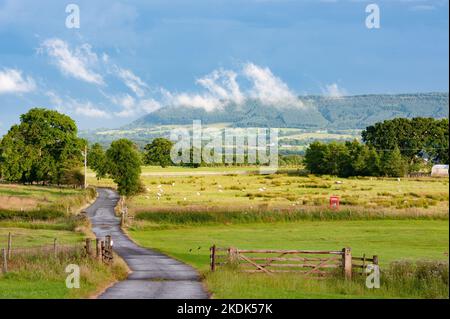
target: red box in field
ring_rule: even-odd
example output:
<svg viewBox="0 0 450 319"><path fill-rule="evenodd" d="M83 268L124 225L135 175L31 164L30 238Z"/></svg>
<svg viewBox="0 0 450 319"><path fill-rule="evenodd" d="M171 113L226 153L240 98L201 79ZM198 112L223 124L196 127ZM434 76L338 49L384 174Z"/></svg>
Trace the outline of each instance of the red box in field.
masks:
<svg viewBox="0 0 450 319"><path fill-rule="evenodd" d="M339 209L339 196L331 196L330 199L330 208L333 209Z"/></svg>

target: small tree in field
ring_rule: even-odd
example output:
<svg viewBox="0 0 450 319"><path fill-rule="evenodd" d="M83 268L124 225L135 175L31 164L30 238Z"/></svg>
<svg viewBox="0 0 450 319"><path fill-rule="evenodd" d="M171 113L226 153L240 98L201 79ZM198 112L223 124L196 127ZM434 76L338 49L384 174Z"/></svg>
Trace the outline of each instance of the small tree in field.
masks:
<svg viewBox="0 0 450 319"><path fill-rule="evenodd" d="M170 152L173 145L172 141L168 140L164 138L156 138L150 143L145 146L145 157L144 159L146 164L153 165L160 165L161 167L165 167L171 165L172 163L170 156Z"/></svg>
<svg viewBox="0 0 450 319"><path fill-rule="evenodd" d="M113 142L108 150L107 149L106 155L108 170L109 174L118 187L118 193L122 196L131 196L141 192L142 186L140 179L141 169L141 158L139 152L134 144L130 140L124 139L120 139Z"/></svg>

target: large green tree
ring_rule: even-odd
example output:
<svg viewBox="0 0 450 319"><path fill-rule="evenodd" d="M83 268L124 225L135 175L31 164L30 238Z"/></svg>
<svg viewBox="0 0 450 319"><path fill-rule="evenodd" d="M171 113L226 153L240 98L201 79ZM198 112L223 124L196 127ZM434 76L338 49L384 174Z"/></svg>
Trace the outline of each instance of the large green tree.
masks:
<svg viewBox="0 0 450 319"><path fill-rule="evenodd" d="M145 164L152 165L158 165L162 167L166 167L172 164L170 156L170 152L173 146L173 142L167 139L163 138L155 138L150 144L145 145L145 151L144 158Z"/></svg>
<svg viewBox="0 0 450 319"><path fill-rule="evenodd" d="M119 194L123 196L131 196L141 192L142 186L140 179L141 169L141 156L136 146L129 139L120 139L111 143L110 147L106 152L106 156L108 169L108 173L117 185Z"/></svg>
<svg viewBox="0 0 450 319"><path fill-rule="evenodd" d="M85 142L77 137L77 128L75 123L71 118L56 111L39 108L35 108L20 116L20 124L12 126L0 143L0 158L3 180L28 183L37 182L59 184L66 182L68 172L72 172L83 164L81 151Z"/></svg>
<svg viewBox="0 0 450 319"><path fill-rule="evenodd" d="M99 143L95 143L90 147L88 151L87 162L89 167L96 172L96 175L97 179L104 178L106 175L108 171L108 165L105 152L102 147Z"/></svg>
<svg viewBox="0 0 450 319"><path fill-rule="evenodd" d="M380 151L391 151L398 148L402 156L411 164L416 160L421 158L423 154L427 154L435 162L448 163L449 139L449 123L447 118L443 119L425 118L418 117L413 119L401 118L397 118L380 122L366 128L362 133L362 138L364 142Z"/></svg>

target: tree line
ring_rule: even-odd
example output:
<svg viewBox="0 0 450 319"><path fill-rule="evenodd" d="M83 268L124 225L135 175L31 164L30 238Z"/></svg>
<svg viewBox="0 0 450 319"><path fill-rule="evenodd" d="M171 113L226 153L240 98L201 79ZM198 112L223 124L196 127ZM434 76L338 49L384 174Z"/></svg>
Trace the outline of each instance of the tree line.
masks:
<svg viewBox="0 0 450 319"><path fill-rule="evenodd" d="M20 124L13 125L0 142L0 180L28 184L57 185L67 185L80 186L84 185L84 175L82 171L84 157L83 152L88 144L86 140L77 137L77 127L73 119L56 111L40 108L35 108L20 116ZM90 167L94 169L98 177L111 177L117 185L119 194L126 196L134 195L142 189L140 179L142 160L140 152L131 140L121 139L113 142L106 152L98 145L90 147L88 153L88 162Z"/></svg>
<svg viewBox="0 0 450 319"><path fill-rule="evenodd" d="M419 171L422 167L437 163L448 163L449 135L448 119L419 118L407 119L402 117L374 124L366 128L362 133L362 143L357 141L341 143L336 142L328 143L314 142L306 149L304 161L307 169L314 174L327 174L345 177L354 176L388 176L399 177L411 172Z"/></svg>

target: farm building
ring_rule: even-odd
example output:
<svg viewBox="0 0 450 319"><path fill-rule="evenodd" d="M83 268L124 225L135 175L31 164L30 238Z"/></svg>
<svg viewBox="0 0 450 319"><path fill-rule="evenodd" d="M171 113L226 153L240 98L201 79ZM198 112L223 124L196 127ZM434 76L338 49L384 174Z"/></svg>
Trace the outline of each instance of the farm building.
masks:
<svg viewBox="0 0 450 319"><path fill-rule="evenodd" d="M431 176L449 176L448 172L449 170L449 165L435 165L432 167Z"/></svg>

